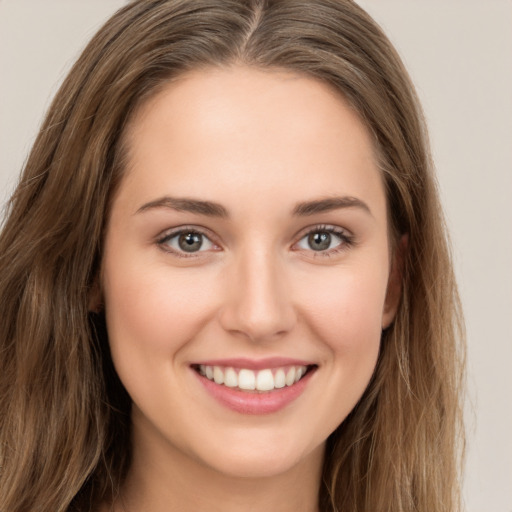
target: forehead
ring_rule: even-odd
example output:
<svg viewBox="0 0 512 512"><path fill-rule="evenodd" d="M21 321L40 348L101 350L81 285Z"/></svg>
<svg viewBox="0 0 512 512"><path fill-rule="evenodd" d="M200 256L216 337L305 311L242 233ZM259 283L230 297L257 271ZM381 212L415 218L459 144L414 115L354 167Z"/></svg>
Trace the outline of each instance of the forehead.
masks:
<svg viewBox="0 0 512 512"><path fill-rule="evenodd" d="M235 66L230 68L211 68L187 73L169 83L139 109L130 124L127 134L127 144L129 149L127 174L124 181L142 198L152 200L159 191L174 195L215 196L218 201L225 199L241 206L248 195L258 194L263 197L276 190L287 190L284 200L304 200L306 195L314 196L368 194L384 194L371 137L358 114L341 95L320 81L288 71L264 70Z"/></svg>

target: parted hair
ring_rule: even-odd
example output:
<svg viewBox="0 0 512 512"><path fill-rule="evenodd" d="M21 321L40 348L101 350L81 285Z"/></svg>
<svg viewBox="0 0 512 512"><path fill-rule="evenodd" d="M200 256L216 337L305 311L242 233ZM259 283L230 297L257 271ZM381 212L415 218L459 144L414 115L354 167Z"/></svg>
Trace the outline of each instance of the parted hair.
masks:
<svg viewBox="0 0 512 512"><path fill-rule="evenodd" d="M243 65L266 69L284 69L318 79L336 89L356 110L372 136L386 190L392 241L408 240L402 263L402 296L395 322L383 332L379 359L371 382L354 410L328 439L319 502L321 512L456 512L460 504L458 480L464 445L461 412L464 358L462 320L445 227L423 117L413 86L396 51L378 25L352 0L137 0L120 9L91 40L68 75L50 107L5 212L0 239L0 512L55 512L96 510L100 502L114 499L130 464L130 400L112 367L104 316L88 310L102 258L103 240L111 202L126 167L127 143L123 134L135 111L176 76L201 67Z"/></svg>

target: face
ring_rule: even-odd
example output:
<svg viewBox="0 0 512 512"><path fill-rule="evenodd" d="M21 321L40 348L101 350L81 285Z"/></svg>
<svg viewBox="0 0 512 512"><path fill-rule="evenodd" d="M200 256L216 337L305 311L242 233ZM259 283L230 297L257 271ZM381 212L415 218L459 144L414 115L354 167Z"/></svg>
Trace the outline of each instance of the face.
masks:
<svg viewBox="0 0 512 512"><path fill-rule="evenodd" d="M133 428L135 442L159 455L178 452L183 459L227 475L262 476L285 472L306 461L321 458L325 440L347 416L366 389L376 364L382 328L391 322L397 305L389 288L391 262L384 187L378 171L370 137L354 110L338 95L320 82L290 73L237 67L192 72L173 82L139 110L128 131L129 165L113 203L107 230L101 280L112 357L119 376L133 400Z"/></svg>

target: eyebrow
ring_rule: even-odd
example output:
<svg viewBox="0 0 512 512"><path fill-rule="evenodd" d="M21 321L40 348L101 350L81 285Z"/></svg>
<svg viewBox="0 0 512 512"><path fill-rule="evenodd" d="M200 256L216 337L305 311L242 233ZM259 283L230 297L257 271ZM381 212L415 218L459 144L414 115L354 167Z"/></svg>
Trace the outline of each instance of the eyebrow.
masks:
<svg viewBox="0 0 512 512"><path fill-rule="evenodd" d="M169 208L178 211L188 212L211 217L227 218L230 215L225 207L217 203L209 201L187 198L176 198L166 196L147 203L140 207L136 213L141 213L149 210L161 208ZM361 200L357 198L349 196L334 197L297 203L292 212L294 216L305 217L338 209L351 208L358 208L372 215L371 211L367 204Z"/></svg>
<svg viewBox="0 0 512 512"><path fill-rule="evenodd" d="M372 215L371 211L367 204L358 198L347 196L342 197L334 197L298 203L293 210L293 214L296 216L311 216L316 214L323 213L338 209L349 208L358 208Z"/></svg>
<svg viewBox="0 0 512 512"><path fill-rule="evenodd" d="M223 218L228 217L228 212L222 205L213 202L186 198L174 198L167 196L163 197L147 203L140 207L136 212L139 213L158 208L168 208L180 211L188 212L213 217L219 217Z"/></svg>

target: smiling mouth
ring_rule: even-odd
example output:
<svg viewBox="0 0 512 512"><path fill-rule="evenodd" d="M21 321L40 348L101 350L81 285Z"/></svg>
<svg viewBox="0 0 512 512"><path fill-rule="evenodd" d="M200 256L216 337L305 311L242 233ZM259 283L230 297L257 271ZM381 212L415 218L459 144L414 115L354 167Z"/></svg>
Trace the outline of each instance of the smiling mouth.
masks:
<svg viewBox="0 0 512 512"><path fill-rule="evenodd" d="M253 369L206 365L192 365L193 369L202 376L216 384L240 391L251 393L259 393L268 392L293 386L309 373L316 369L317 365L291 365L275 368L268 368L254 371Z"/></svg>

